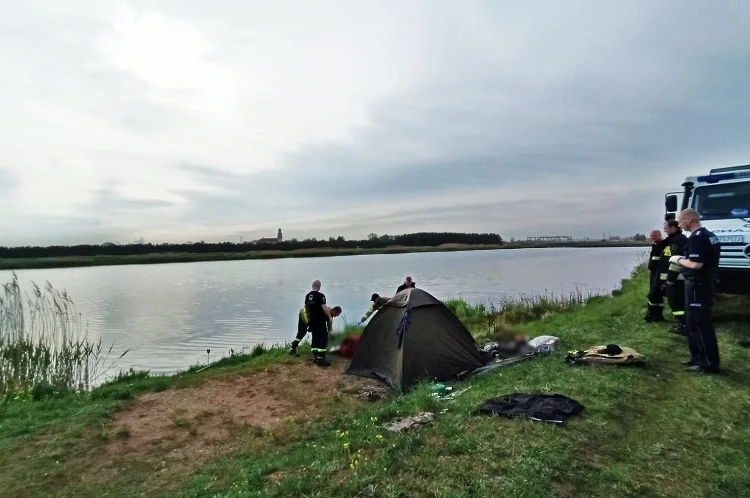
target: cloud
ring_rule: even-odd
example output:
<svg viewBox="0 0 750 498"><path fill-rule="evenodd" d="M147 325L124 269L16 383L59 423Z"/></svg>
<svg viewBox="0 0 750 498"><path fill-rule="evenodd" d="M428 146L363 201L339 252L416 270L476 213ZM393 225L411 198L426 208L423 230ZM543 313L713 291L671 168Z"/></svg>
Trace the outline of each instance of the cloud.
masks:
<svg viewBox="0 0 750 498"><path fill-rule="evenodd" d="M343 235L349 237L423 230L495 231L507 237L552 233L587 235L643 232L659 223L664 192L678 188L683 178L717 166L747 163L750 104L747 100L750 5L728 0L718 10L703 3L609 2L576 1L557 5L434 2L294 2L286 4L179 1L46 2L42 0L9 5L0 23L0 70L11 77L1 82L0 105L5 110L0 137L7 174L0 170L0 191L5 195L3 229L8 243L119 240L222 240L273 234L280 225L287 237Z"/></svg>

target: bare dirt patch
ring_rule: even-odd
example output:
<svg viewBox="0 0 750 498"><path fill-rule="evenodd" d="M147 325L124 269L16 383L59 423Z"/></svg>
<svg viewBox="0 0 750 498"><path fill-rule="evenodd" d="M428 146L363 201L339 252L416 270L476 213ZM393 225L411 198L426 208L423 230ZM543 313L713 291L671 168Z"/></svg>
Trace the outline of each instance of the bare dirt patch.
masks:
<svg viewBox="0 0 750 498"><path fill-rule="evenodd" d="M275 367L256 374L217 380L209 380L197 387L175 389L141 396L115 418L112 431L113 437L107 446L108 457L115 459L125 456L157 457L196 463L215 451L216 443L228 439L232 428L241 426L257 428L259 434L290 418L313 415L323 402L337 391L355 397L363 391L382 390L382 386L372 381L343 374L345 359L332 357L333 365L328 368L317 367L309 362Z"/></svg>

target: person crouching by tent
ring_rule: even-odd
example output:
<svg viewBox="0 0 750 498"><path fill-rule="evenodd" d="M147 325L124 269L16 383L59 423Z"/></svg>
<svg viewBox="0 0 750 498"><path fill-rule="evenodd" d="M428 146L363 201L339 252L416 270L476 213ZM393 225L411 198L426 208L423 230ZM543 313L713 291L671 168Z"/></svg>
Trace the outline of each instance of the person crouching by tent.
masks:
<svg viewBox="0 0 750 498"><path fill-rule="evenodd" d="M309 317L306 306L304 306L299 310L298 321L298 330L289 352L290 355L299 356L297 349L300 343L305 337L309 330ZM332 308L326 306L329 310L331 318L328 324L329 333L332 329L332 322L333 318L340 316L342 312L342 308L339 305Z"/></svg>
<svg viewBox="0 0 750 498"><path fill-rule="evenodd" d="M396 293L398 293L408 288L415 288L415 282L413 281L411 276L407 276L405 279L404 283L400 285L397 289Z"/></svg>
<svg viewBox="0 0 750 498"><path fill-rule="evenodd" d="M375 312L382 308L391 298L387 297L382 297L378 294L374 293L371 297L372 304L365 314L360 320L359 325L361 325Z"/></svg>

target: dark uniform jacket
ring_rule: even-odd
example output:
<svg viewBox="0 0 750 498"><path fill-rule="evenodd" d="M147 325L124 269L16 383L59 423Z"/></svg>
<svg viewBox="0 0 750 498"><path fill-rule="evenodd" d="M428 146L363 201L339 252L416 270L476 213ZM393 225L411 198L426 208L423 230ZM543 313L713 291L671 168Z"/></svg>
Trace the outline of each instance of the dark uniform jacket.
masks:
<svg viewBox="0 0 750 498"><path fill-rule="evenodd" d="M664 245L661 257L659 261L660 280L672 282L684 279L681 266L670 263L669 260L672 256L684 254L687 244L687 238L681 230L679 230L664 239Z"/></svg>
<svg viewBox="0 0 750 498"><path fill-rule="evenodd" d="M649 258L648 267L649 272L652 274L656 273L659 269L659 264L663 251L665 243L665 238L652 245Z"/></svg>
<svg viewBox="0 0 750 498"><path fill-rule="evenodd" d="M699 270L694 270L687 268L682 268L686 278L692 280L706 281L715 280L718 276L718 268L720 256L721 244L715 234L704 227L701 227L692 233L688 240L684 254L690 261L703 263L703 265Z"/></svg>

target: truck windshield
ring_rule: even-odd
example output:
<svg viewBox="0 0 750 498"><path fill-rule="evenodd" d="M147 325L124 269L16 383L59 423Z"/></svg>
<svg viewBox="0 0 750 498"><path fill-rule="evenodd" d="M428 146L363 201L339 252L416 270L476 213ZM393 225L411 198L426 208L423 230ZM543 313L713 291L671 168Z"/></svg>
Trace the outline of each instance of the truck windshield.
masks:
<svg viewBox="0 0 750 498"><path fill-rule="evenodd" d="M693 206L700 214L702 219L707 220L711 220L731 218L750 218L750 182L742 182L740 183L730 183L722 185L705 186L697 187L694 192L694 201Z"/></svg>

